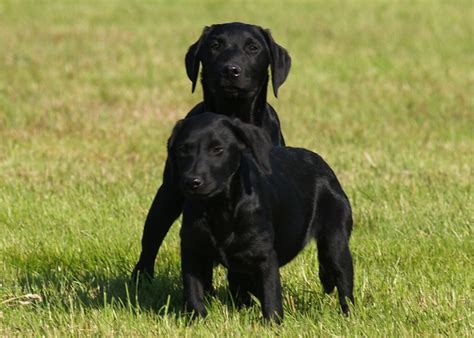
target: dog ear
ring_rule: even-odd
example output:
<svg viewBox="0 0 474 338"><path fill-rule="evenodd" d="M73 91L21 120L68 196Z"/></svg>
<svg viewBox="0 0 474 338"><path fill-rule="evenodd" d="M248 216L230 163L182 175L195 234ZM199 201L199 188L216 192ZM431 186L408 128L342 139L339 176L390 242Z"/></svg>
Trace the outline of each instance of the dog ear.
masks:
<svg viewBox="0 0 474 338"><path fill-rule="evenodd" d="M270 63L272 79L273 90L275 97L278 97L278 91L279 87L283 84L287 77L289 73L291 65L291 58L287 51L281 46L276 43L273 38L269 29L262 29L262 31L269 49L270 55Z"/></svg>
<svg viewBox="0 0 474 338"><path fill-rule="evenodd" d="M239 119L232 120L232 129L237 138L248 148L250 149L260 169L267 174L271 174L270 152L273 147L269 136L263 129L243 122Z"/></svg>
<svg viewBox="0 0 474 338"><path fill-rule="evenodd" d="M178 168L177 170L175 155L173 150L175 141L183 123L184 119L177 121L174 127L171 135L168 140L167 145L167 153L168 151L167 162L165 168L164 178L169 176L173 182L177 178Z"/></svg>
<svg viewBox="0 0 474 338"><path fill-rule="evenodd" d="M201 59L199 55L201 47L207 36L211 30L212 27L206 26L203 30L201 36L194 44L190 46L186 54L185 59L185 65L187 74L192 83L192 92L194 92L196 85L199 73L199 68Z"/></svg>

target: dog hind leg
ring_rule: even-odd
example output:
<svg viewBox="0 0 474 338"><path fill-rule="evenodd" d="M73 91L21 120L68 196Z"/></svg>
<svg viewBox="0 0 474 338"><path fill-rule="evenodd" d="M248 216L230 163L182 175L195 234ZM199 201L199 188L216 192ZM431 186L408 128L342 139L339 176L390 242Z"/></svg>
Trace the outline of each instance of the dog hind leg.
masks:
<svg viewBox="0 0 474 338"><path fill-rule="evenodd" d="M349 298L354 304L353 289L353 269L352 258L349 249L347 237L340 234L321 237L317 239L318 249L318 255L320 263L320 278L324 288L325 292L330 293L336 286L337 288L341 308L344 314L348 314L349 308L346 298Z"/></svg>

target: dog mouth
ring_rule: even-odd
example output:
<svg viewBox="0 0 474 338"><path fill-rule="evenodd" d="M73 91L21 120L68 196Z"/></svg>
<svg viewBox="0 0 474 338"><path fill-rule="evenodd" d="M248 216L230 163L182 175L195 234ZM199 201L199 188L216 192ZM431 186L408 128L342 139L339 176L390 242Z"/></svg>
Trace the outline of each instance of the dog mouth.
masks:
<svg viewBox="0 0 474 338"><path fill-rule="evenodd" d="M183 189L183 193L186 198L191 199L201 200L206 199L212 195L212 191L204 190L206 191L200 190L195 190L187 189Z"/></svg>
<svg viewBox="0 0 474 338"><path fill-rule="evenodd" d="M241 88L233 85L223 85L225 86L221 86L221 88L224 93L233 94L237 94L245 91Z"/></svg>
<svg viewBox="0 0 474 338"><path fill-rule="evenodd" d="M249 89L233 85L221 85L218 90L222 93L222 95L229 97L245 97L253 95L253 91L249 90Z"/></svg>
<svg viewBox="0 0 474 338"><path fill-rule="evenodd" d="M221 189L215 189L197 190L183 189L183 194L187 199L192 200L207 200L217 195L221 192Z"/></svg>

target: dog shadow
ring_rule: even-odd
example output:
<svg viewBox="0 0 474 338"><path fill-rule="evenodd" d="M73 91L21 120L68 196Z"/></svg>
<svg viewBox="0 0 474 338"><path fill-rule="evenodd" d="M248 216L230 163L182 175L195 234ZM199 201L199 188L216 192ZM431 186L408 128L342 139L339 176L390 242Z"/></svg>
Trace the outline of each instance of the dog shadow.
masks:
<svg viewBox="0 0 474 338"><path fill-rule="evenodd" d="M183 307L182 282L181 276L175 266L161 265L153 279L144 279L138 283L132 282L131 273L127 273L127 269L123 267L123 272L114 276L109 273L101 273L101 269L94 270L80 265L70 265L66 268L58 269L58 263L62 259L58 257L55 264L42 265L40 269L36 268L35 271L21 273L15 284L20 288L22 294L35 294L40 296L41 301L35 301L34 306L48 308L52 306L72 310L79 308L88 309L97 309L114 308L125 309L136 314L146 312L150 312L155 315L164 316L170 315L176 317L190 318L190 313L185 312ZM210 294L206 295L205 300L206 304L216 301L228 307L230 311L238 311L229 293L227 285L220 285ZM34 261L39 259L35 256ZM25 266L29 266L25 261Z"/></svg>
<svg viewBox="0 0 474 338"><path fill-rule="evenodd" d="M132 283L130 274L124 266L123 271L116 274L103 273L99 270L88 269L78 264L60 270L56 266L42 266L41 271L26 272L17 281L17 285L21 288L22 292L39 294L43 300L34 305L47 308L52 305L70 309L81 307L87 309L122 308L134 313L151 312L156 315L162 316L189 317L183 308L182 284L181 277L175 266L165 265L160 267L152 280L143 280L140 284ZM299 290L284 288L283 300L286 311L302 314L319 313L327 306L335 301L328 301L328 297L319 292ZM229 311L238 311L243 310L234 304L225 283L218 286L212 294L206 297L206 302L212 302L216 301L228 307ZM251 304L243 308L253 308L252 312L259 311L259 303L254 296Z"/></svg>
<svg viewBox="0 0 474 338"><path fill-rule="evenodd" d="M125 272L114 275L109 273L102 273L97 270L87 269L78 265L60 269L53 267L44 266L38 271L20 273L21 277L17 279L15 283L19 288L22 294L37 294L42 301L35 301L35 306L43 307L58 306L68 309L76 308L93 309L98 309L110 307L115 308L125 308L134 313L149 312L163 316L168 314L183 315L181 276L169 267L168 271L162 268L152 280L145 280L139 284L132 282L131 275ZM17 299L22 297L19 293Z"/></svg>

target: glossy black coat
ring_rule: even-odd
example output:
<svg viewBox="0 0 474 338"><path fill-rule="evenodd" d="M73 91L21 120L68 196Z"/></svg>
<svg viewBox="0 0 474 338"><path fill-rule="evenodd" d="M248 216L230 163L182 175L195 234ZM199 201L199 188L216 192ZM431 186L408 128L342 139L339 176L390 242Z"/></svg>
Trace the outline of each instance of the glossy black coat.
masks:
<svg viewBox="0 0 474 338"><path fill-rule="evenodd" d="M329 293L337 286L342 311L347 314L349 310L346 297L353 301L353 264L348 244L352 228L352 217L350 203L335 174L319 155L305 149L273 146L266 133L262 129L215 114L207 113L198 117L190 118L178 122L169 141L169 158L185 200L181 236L181 247L184 294L187 309L202 316L207 315L202 301L206 291L210 291L212 283L212 270L215 263L219 263L227 267L230 292L238 305L250 303L250 292L258 297L261 303L264 318L279 321L283 318L283 313L279 267L291 261L311 239L316 239L320 266L319 273L325 291ZM199 184L187 184L198 180Z"/></svg>

